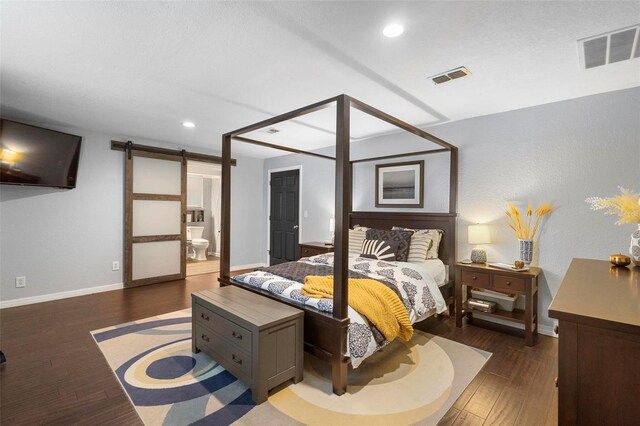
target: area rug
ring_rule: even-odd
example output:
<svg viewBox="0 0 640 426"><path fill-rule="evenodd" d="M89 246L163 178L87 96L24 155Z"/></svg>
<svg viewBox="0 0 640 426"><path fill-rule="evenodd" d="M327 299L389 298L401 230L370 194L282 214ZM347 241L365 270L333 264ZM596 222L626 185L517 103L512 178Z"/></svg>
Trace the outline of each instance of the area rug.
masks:
<svg viewBox="0 0 640 426"><path fill-rule="evenodd" d="M267 402L257 406L251 401L251 390L204 353L193 354L191 350L191 310L183 310L95 331L92 335L145 425L295 425L299 424L364 425L437 424L484 365L492 354L417 330L409 343L395 341L368 359L357 369L349 371L349 382L347 393L339 397L332 393L329 365L305 353L304 378L299 384L287 383L271 391Z"/></svg>

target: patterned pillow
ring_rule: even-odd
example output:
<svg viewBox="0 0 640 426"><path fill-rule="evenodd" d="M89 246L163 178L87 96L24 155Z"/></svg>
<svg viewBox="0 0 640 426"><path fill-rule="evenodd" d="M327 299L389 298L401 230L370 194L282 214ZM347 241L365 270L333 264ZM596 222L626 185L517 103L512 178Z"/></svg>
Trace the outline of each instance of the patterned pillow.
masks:
<svg viewBox="0 0 640 426"><path fill-rule="evenodd" d="M363 242L360 257L390 261L395 261L396 259L397 244L390 241L365 239Z"/></svg>
<svg viewBox="0 0 640 426"><path fill-rule="evenodd" d="M395 226L391 228L394 230L402 230L413 231L415 235L424 235L428 236L432 239L433 243L429 249L427 253L426 259L438 259L438 249L442 236L445 233L441 230L437 229L414 229L398 227Z"/></svg>
<svg viewBox="0 0 640 426"><path fill-rule="evenodd" d="M361 254L362 244L366 237L366 230L357 230L349 230L349 253L357 254Z"/></svg>
<svg viewBox="0 0 640 426"><path fill-rule="evenodd" d="M370 229L366 231L366 239L384 240L398 244L398 248L396 254L396 260L405 262L407 261L411 239L412 231L400 230Z"/></svg>

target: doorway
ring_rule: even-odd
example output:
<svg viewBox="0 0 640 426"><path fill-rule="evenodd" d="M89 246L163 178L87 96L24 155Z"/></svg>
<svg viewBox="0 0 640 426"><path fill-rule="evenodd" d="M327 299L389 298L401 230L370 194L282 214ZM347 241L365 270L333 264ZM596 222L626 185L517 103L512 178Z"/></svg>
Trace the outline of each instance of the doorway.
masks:
<svg viewBox="0 0 640 426"><path fill-rule="evenodd" d="M270 187L269 234L269 264L274 265L299 259L299 242L300 174L300 168L290 170L276 171L270 171L269 182Z"/></svg>
<svg viewBox="0 0 640 426"><path fill-rule="evenodd" d="M221 166L217 164L194 161L189 160L187 164L187 189L186 200L187 246L184 254L186 261L186 275L189 276L215 272L219 272L220 268L221 204Z"/></svg>

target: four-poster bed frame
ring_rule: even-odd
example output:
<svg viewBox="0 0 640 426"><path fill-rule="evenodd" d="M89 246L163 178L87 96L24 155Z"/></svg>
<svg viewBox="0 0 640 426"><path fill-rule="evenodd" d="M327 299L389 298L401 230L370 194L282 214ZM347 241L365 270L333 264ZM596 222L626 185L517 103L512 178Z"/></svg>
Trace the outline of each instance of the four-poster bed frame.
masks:
<svg viewBox="0 0 640 426"><path fill-rule="evenodd" d="M452 268L455 261L455 226L457 203L458 152L456 147L424 131L353 98L342 94L242 128L223 135L222 142L222 217L220 279L221 285L233 284L303 309L305 313L304 324L305 350L331 363L332 371L333 392L340 396L346 391L348 358L344 356L349 322L348 315L348 229L355 224L368 227L390 229L393 225L416 229L442 229L444 233L439 250L439 258ZM332 315L277 297L266 291L243 285L231 279L230 274L231 173L231 144L234 139L240 142L302 154L310 155L335 161L335 222L333 311ZM352 212L353 165L360 162L429 154L450 152L449 213L403 213L383 211L367 212ZM337 106L336 129L336 153L334 157L277 145L243 137L244 134L329 107L335 102ZM350 113L352 107L438 145L441 148L350 161ZM443 295L450 302L453 292L449 295Z"/></svg>

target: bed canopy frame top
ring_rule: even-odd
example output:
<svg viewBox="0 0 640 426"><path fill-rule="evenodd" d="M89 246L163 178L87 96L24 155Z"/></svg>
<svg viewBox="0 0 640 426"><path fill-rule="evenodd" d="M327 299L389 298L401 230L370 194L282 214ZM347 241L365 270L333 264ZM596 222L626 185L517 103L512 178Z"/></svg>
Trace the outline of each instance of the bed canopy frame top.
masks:
<svg viewBox="0 0 640 426"><path fill-rule="evenodd" d="M394 225L416 228L435 228L445 230L439 257L447 264L453 265L455 258L455 219L457 215L458 151L456 147L422 130L349 96L342 94L259 122L225 134L222 138L222 209L220 281L222 285L240 285L230 277L230 249L232 140L236 141L335 161L335 223L333 311L332 315L305 308L305 349L323 359L331 362L332 370L333 392L340 395L346 392L348 358L344 357L348 324L348 229L357 223L363 226L387 228ZM352 212L353 167L355 163L438 153L450 152L449 201L449 213L439 213L357 212ZM337 106L335 157L285 146L278 145L244 137L245 134L333 106ZM350 127L352 107L438 145L438 148L355 160L350 160ZM286 301L263 290L242 286L245 288L286 303Z"/></svg>

